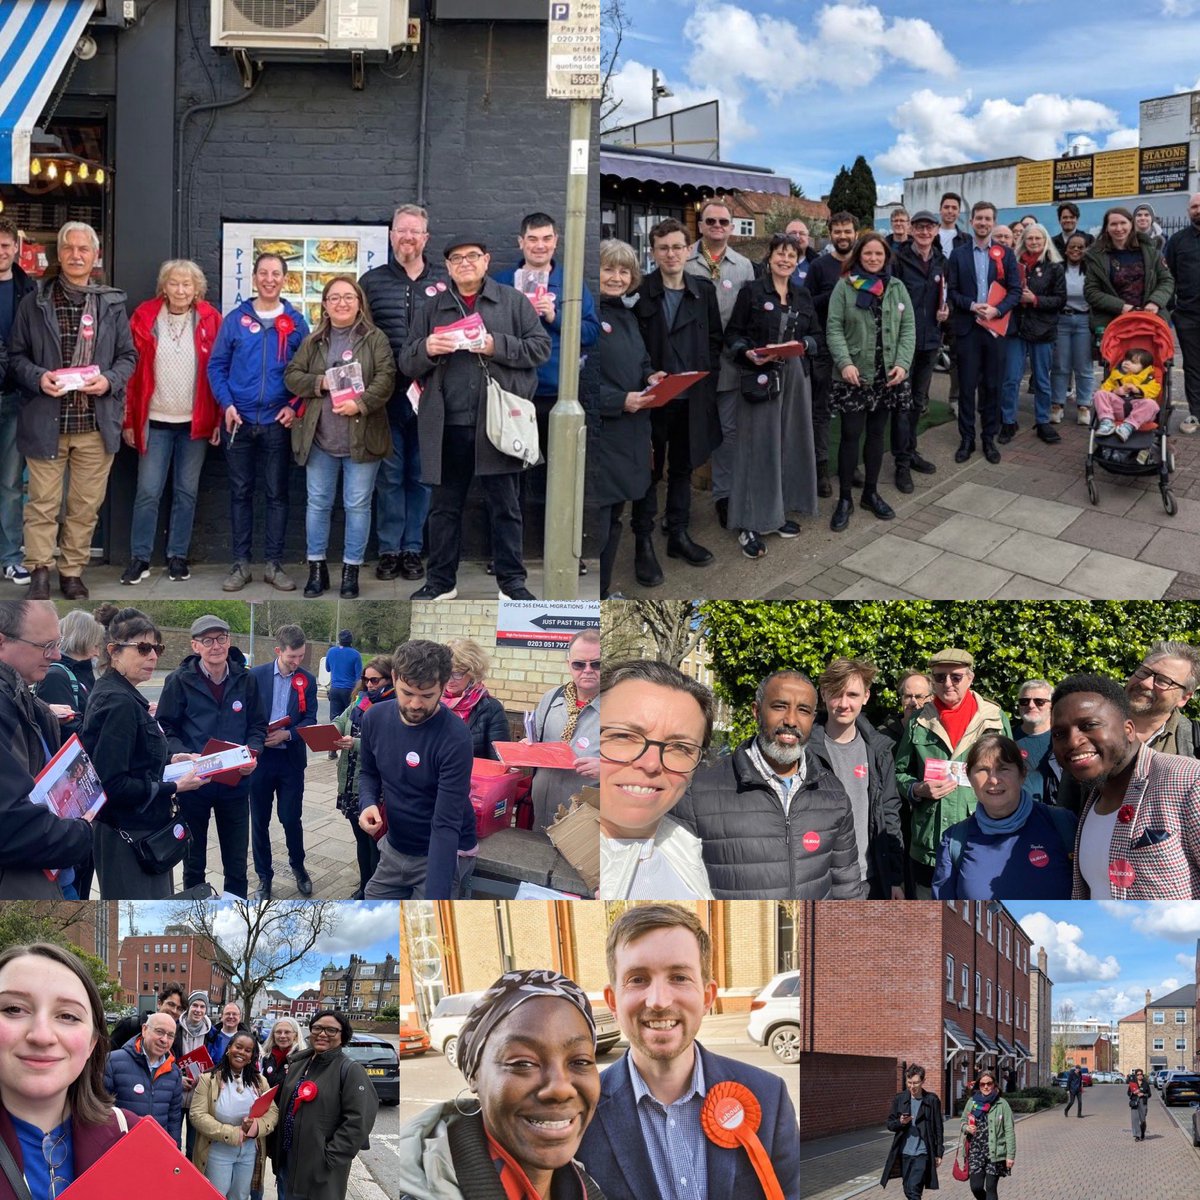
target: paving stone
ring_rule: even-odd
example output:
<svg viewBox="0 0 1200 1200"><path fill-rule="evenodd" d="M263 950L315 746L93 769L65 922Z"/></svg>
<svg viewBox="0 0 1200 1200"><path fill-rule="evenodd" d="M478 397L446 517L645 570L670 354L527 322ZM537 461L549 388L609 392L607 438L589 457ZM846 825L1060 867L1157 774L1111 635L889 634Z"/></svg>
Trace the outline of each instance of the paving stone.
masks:
<svg viewBox="0 0 1200 1200"><path fill-rule="evenodd" d="M1009 581L1013 573L948 552L940 555L921 572L919 577L911 577L905 586L924 598L938 600L965 600L990 598Z"/></svg>
<svg viewBox="0 0 1200 1200"><path fill-rule="evenodd" d="M1062 534L1062 540L1083 547L1098 549L1126 558L1136 558L1155 534L1156 526L1090 509L1081 513L1078 517Z"/></svg>
<svg viewBox="0 0 1200 1200"><path fill-rule="evenodd" d="M1078 600L1086 597L1045 582L1020 575L1015 575L990 598L997 600Z"/></svg>
<svg viewBox="0 0 1200 1200"><path fill-rule="evenodd" d="M965 481L937 501L939 506L951 509L955 512L986 518L995 516L1012 501L1011 492L994 487Z"/></svg>
<svg viewBox="0 0 1200 1200"><path fill-rule="evenodd" d="M1194 568L1200 565L1200 534L1177 530L1170 528L1163 528L1157 532L1138 556L1139 561L1177 570L1185 567Z"/></svg>
<svg viewBox="0 0 1200 1200"><path fill-rule="evenodd" d="M924 536L922 542L957 554L966 558L982 559L1014 533L1011 528L983 518L966 514L956 514L941 525Z"/></svg>
<svg viewBox="0 0 1200 1200"><path fill-rule="evenodd" d="M1160 599L1171 585L1175 572L1149 564L1093 550L1062 580L1063 586L1096 599Z"/></svg>
<svg viewBox="0 0 1200 1200"><path fill-rule="evenodd" d="M1072 545L1060 540L1024 530L1017 530L1006 540L985 556L985 561L999 567L1056 585L1061 583L1066 575L1088 552L1086 548Z"/></svg>
<svg viewBox="0 0 1200 1200"><path fill-rule="evenodd" d="M843 565L848 569L884 583L900 585L938 556L938 552L935 548L885 534L869 546L847 558Z"/></svg>
<svg viewBox="0 0 1200 1200"><path fill-rule="evenodd" d="M1012 499L996 514L996 519L1006 525L1053 537L1060 535L1081 512L1077 507L1052 500L1028 495L1019 495Z"/></svg>

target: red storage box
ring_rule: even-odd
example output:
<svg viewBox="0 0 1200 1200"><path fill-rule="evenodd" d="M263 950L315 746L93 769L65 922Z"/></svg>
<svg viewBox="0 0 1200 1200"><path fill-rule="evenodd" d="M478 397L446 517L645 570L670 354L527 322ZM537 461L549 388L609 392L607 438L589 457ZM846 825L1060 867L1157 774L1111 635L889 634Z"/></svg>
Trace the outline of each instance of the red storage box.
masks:
<svg viewBox="0 0 1200 1200"><path fill-rule="evenodd" d="M471 775L470 798L476 817L477 835L481 840L501 829L508 828L512 823L517 791L522 777L518 774L506 774Z"/></svg>

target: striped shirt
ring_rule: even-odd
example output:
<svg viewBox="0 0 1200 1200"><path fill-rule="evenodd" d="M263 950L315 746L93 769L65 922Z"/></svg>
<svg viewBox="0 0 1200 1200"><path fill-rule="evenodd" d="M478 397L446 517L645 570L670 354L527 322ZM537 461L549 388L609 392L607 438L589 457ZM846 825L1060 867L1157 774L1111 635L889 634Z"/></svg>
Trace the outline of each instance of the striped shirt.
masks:
<svg viewBox="0 0 1200 1200"><path fill-rule="evenodd" d="M666 1107L653 1096L634 1063L632 1055L626 1055L643 1140L650 1160L659 1196L664 1200L706 1200L707 1188L706 1139L701 1126L700 1114L706 1091L700 1054L694 1050L694 1065L691 1083L681 1098Z"/></svg>

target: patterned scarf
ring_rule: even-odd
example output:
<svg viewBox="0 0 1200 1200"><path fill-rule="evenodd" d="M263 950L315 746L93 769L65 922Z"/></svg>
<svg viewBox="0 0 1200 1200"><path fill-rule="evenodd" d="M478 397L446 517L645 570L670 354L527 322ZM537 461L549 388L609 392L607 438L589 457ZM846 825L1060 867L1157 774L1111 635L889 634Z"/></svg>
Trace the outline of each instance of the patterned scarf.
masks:
<svg viewBox="0 0 1200 1200"><path fill-rule="evenodd" d="M564 704L567 712L567 719L559 740L566 742L570 742L575 731L582 708L579 705L577 685L573 679L565 685L563 691Z"/></svg>
<svg viewBox="0 0 1200 1200"><path fill-rule="evenodd" d="M456 696L443 695L441 703L465 721L467 721L475 707L488 695L487 687L481 683L475 683L468 689Z"/></svg>
<svg viewBox="0 0 1200 1200"><path fill-rule="evenodd" d="M869 309L883 297L891 272L885 269L882 273L872 274L861 271L851 272L847 277L850 286L856 290L856 304L858 308Z"/></svg>
<svg viewBox="0 0 1200 1200"><path fill-rule="evenodd" d="M721 267L724 257L724 252L720 259L714 259L707 250L702 240L698 244L698 259L706 266L713 281L721 281Z"/></svg>
<svg viewBox="0 0 1200 1200"><path fill-rule="evenodd" d="M541 1200L541 1196L519 1164L484 1127L488 1152L496 1169L507 1200Z"/></svg>

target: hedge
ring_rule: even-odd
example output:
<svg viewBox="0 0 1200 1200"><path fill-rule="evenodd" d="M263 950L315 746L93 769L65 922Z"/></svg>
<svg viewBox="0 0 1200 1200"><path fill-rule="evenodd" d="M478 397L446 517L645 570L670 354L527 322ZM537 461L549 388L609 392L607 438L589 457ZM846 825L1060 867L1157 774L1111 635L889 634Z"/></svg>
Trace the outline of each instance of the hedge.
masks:
<svg viewBox="0 0 1200 1200"><path fill-rule="evenodd" d="M844 656L868 659L880 670L865 713L875 723L899 709L896 684L904 670L926 668L930 654L949 645L966 649L976 657L974 689L1012 712L1018 687L1026 678L1041 677L1053 683L1078 672L1095 672L1123 679L1137 666L1145 649L1154 641L1173 638L1194 641L1200 625L1200 603L1141 601L1064 602L1060 601L965 602L904 601L818 602L708 601L701 609L717 692L736 710L731 736L744 737L754 730L749 707L759 680L777 668L793 667L815 679L832 658ZM1194 700L1189 711L1200 715L1200 704Z"/></svg>

